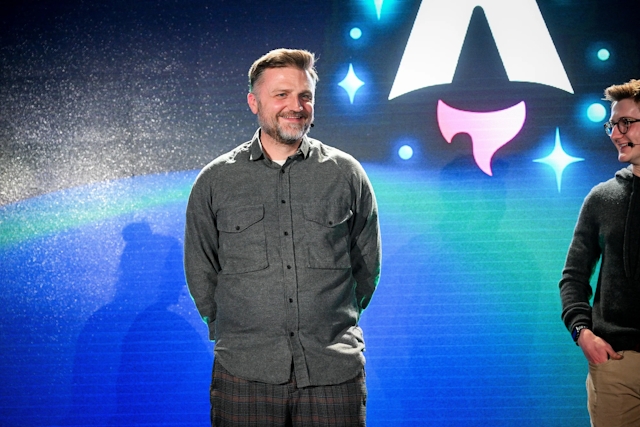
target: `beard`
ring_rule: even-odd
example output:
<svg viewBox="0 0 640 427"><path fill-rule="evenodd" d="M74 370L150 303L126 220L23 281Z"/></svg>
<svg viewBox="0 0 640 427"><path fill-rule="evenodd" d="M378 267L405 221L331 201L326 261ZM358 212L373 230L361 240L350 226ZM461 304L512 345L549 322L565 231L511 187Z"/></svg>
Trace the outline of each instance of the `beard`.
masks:
<svg viewBox="0 0 640 427"><path fill-rule="evenodd" d="M287 145L293 145L299 143L302 138L309 132L311 123L306 114L304 114L293 112L279 114L274 118L268 118L263 115L260 106L258 108L258 122L263 132L279 143ZM278 119L281 117L290 117L295 116L306 118L305 122L300 124L289 124L286 126L281 126Z"/></svg>

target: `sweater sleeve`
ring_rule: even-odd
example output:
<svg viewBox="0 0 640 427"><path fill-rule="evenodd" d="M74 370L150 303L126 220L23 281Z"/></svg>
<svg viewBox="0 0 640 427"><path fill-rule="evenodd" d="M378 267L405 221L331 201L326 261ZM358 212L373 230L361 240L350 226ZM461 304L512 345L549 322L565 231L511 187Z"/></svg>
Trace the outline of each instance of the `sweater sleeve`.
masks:
<svg viewBox="0 0 640 427"><path fill-rule="evenodd" d="M582 206L567 255L559 286L562 305L562 318L566 327L570 332L577 326L583 325L592 328L592 312L590 301L593 293L590 281L601 254L599 239L599 225L596 219L597 207L597 198L593 191L586 197Z"/></svg>

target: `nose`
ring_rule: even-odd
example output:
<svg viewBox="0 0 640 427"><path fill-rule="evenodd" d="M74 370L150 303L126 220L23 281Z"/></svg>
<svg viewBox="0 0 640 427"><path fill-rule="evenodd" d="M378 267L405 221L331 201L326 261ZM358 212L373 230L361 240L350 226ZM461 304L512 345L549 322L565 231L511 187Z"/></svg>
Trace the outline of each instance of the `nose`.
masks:
<svg viewBox="0 0 640 427"><path fill-rule="evenodd" d="M611 140L615 142L623 136L624 134L621 133L619 129L617 124L612 127L612 131L610 137Z"/></svg>
<svg viewBox="0 0 640 427"><path fill-rule="evenodd" d="M291 101L289 107L292 111L299 111L303 110L303 106L300 97L291 96L290 99Z"/></svg>

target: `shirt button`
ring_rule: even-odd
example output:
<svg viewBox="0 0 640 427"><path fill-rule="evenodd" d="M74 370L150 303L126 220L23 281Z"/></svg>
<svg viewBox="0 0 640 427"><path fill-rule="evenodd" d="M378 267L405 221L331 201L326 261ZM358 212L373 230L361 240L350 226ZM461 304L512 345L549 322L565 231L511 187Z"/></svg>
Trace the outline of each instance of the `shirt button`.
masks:
<svg viewBox="0 0 640 427"><path fill-rule="evenodd" d="M236 230L240 230L240 226L236 226L235 228Z"/></svg>
<svg viewBox="0 0 640 427"><path fill-rule="evenodd" d="M294 336L294 332L290 332L290 336L293 337Z"/></svg>
<svg viewBox="0 0 640 427"><path fill-rule="evenodd" d="M288 236L288 232L286 230L284 233L285 236Z"/></svg>
<svg viewBox="0 0 640 427"><path fill-rule="evenodd" d="M287 202L285 200L281 200L281 203L284 204Z"/></svg>
<svg viewBox="0 0 640 427"><path fill-rule="evenodd" d="M293 298L289 298L289 302L292 303L293 303Z"/></svg>
<svg viewBox="0 0 640 427"><path fill-rule="evenodd" d="M287 269L291 269L292 267L289 265L287 265Z"/></svg>

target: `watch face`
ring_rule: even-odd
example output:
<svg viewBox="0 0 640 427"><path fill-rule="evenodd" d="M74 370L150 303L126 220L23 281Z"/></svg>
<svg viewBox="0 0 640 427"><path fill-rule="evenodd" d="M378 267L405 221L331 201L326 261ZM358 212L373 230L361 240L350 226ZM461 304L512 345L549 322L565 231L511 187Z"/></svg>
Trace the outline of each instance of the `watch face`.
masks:
<svg viewBox="0 0 640 427"><path fill-rule="evenodd" d="M578 339L580 334L581 330L588 328L589 327L582 325L584 326L578 326L574 328L572 332L572 336L573 340L577 342Z"/></svg>

